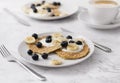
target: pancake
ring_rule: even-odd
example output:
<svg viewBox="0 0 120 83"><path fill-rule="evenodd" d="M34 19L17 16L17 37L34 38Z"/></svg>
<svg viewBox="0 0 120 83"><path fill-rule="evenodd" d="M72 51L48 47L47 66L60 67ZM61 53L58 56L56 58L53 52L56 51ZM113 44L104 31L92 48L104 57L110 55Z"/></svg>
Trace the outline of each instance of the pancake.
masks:
<svg viewBox="0 0 120 83"><path fill-rule="evenodd" d="M79 52L74 53L72 52L68 52L62 51L62 49L57 50L56 53L58 56L64 59L71 59L69 60L73 59L77 59L82 58L86 56L87 56L87 55L89 52L90 51L88 46L89 45L85 44L83 50Z"/></svg>

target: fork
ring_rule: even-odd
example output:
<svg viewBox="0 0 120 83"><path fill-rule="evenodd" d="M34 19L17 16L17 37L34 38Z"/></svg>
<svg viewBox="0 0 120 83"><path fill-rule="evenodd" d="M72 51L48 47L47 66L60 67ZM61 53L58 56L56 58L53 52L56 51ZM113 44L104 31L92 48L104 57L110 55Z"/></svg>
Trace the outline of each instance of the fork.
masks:
<svg viewBox="0 0 120 83"><path fill-rule="evenodd" d="M113 51L109 48L103 45L97 43L93 41L95 47L96 47L105 52L110 53ZM74 33L74 32L68 30L63 28L60 28L63 32Z"/></svg>
<svg viewBox="0 0 120 83"><path fill-rule="evenodd" d="M3 57L7 59L8 62L16 62L17 63L29 72L40 80L42 81L46 81L46 77L43 76L38 73L23 63L16 58L11 55L11 54L4 45L1 45L0 48L0 52Z"/></svg>

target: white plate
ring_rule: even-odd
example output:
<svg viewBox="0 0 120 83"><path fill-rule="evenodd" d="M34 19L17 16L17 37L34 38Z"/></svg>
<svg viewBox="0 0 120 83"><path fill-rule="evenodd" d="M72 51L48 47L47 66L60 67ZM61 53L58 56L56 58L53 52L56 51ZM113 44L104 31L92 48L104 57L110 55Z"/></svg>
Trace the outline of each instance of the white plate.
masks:
<svg viewBox="0 0 120 83"><path fill-rule="evenodd" d="M88 39L82 36L77 35L76 37L80 37L84 38L90 49L90 51L87 56L84 57L80 59L72 60L65 60L61 58L55 54L51 54L49 55L47 60L44 60L40 57L38 61L36 61L32 60L31 56L27 54L28 47L27 46L25 42L24 41L20 43L22 44L19 45L18 52L19 52L21 57L27 62L31 63L35 65L47 67L62 67L74 65L83 61L90 57L94 51L94 45L91 40ZM64 63L60 65L52 65L51 66L50 61L54 59L60 60ZM38 34L41 36L45 35L49 35L53 33L54 32L50 32L46 33ZM68 34L63 33L66 35ZM73 37L75 37L74 35Z"/></svg>
<svg viewBox="0 0 120 83"><path fill-rule="evenodd" d="M60 1L62 5L61 5L60 9L64 14L64 12L68 14L64 16L52 17L43 17L38 14L33 13L29 14L27 14L23 12L25 15L34 19L41 20L55 20L65 18L70 16L74 14L78 11L79 7L79 6L74 3L70 2L72 1L64 0L62 0ZM23 6L26 7L31 6L29 5L33 2L26 4ZM50 2L51 1L52 3L52 0L45 0ZM60 0L53 0L58 2Z"/></svg>
<svg viewBox="0 0 120 83"><path fill-rule="evenodd" d="M94 23L89 15L90 14L86 11L82 12L79 14L79 20L86 25L92 28L101 29L111 29L118 28L120 26L120 22L118 22L111 24L104 25L96 24Z"/></svg>

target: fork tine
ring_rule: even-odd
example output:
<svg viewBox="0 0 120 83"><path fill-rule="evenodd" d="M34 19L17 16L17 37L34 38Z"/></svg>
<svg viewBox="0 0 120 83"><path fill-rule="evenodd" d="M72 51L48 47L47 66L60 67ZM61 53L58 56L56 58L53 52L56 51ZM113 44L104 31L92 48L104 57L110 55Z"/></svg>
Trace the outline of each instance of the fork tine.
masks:
<svg viewBox="0 0 120 83"><path fill-rule="evenodd" d="M5 57L1 49L0 47L0 52L3 57Z"/></svg>
<svg viewBox="0 0 120 83"><path fill-rule="evenodd" d="M2 44L0 47L0 52L3 57L7 57L6 56L2 48Z"/></svg>
<svg viewBox="0 0 120 83"><path fill-rule="evenodd" d="M4 52L5 50L7 54L10 55L11 55L11 54L4 45L2 45L4 50Z"/></svg>

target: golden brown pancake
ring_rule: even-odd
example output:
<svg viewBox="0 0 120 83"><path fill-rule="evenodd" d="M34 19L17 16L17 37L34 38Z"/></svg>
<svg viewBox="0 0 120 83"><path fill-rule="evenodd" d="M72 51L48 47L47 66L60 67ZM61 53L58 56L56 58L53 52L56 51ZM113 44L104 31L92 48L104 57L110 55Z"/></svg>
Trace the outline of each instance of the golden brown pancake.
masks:
<svg viewBox="0 0 120 83"><path fill-rule="evenodd" d="M83 50L79 52L77 52L75 53L62 51L62 49L60 49L56 51L57 55L64 59L78 59L86 56L89 52L89 48L87 44L85 44Z"/></svg>

